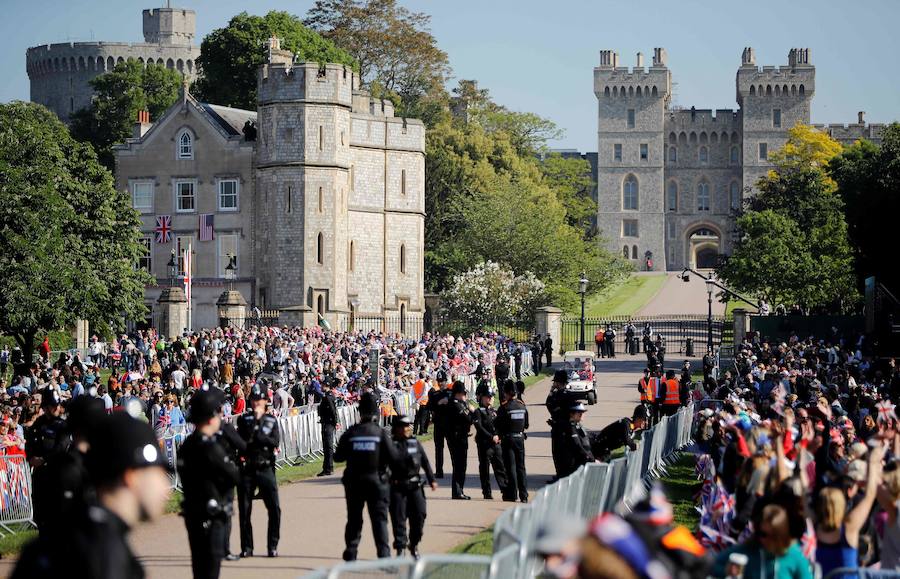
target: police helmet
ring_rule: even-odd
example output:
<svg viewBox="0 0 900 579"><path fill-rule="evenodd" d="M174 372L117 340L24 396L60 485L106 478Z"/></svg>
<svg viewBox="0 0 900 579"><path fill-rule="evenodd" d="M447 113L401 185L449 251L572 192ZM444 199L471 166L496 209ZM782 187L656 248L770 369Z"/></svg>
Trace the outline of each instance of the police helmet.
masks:
<svg viewBox="0 0 900 579"><path fill-rule="evenodd" d="M452 388L452 393L454 394L467 393L466 387L464 382L458 380L453 383Z"/></svg>
<svg viewBox="0 0 900 579"><path fill-rule="evenodd" d="M579 412L584 413L587 409L582 402L579 401L579 402L574 405L569 409L571 413Z"/></svg>
<svg viewBox="0 0 900 579"><path fill-rule="evenodd" d="M375 397L371 392L364 392L360 398L359 403L359 411L361 415L369 417L376 415L378 411L378 402Z"/></svg>
<svg viewBox="0 0 900 579"><path fill-rule="evenodd" d="M101 484L114 481L129 469L157 466L171 470L164 456L160 451L159 444L151 427L146 423L120 412L103 417L90 432L89 439L90 446L86 458L86 465L91 476L97 484Z"/></svg>
<svg viewBox="0 0 900 579"><path fill-rule="evenodd" d="M57 391L49 386L40 391L41 393L41 407L43 408L59 406L62 402L60 397Z"/></svg>
<svg viewBox="0 0 900 579"><path fill-rule="evenodd" d="M88 435L88 430L101 420L105 415L105 408L103 403L100 399L89 396L82 395L69 402L66 406L67 423L69 432L75 436L84 435Z"/></svg>
<svg viewBox="0 0 900 579"><path fill-rule="evenodd" d="M223 401L222 396L220 391L213 389L200 390L194 394L190 401L190 421L195 424L203 423L214 417L220 411Z"/></svg>
<svg viewBox="0 0 900 579"><path fill-rule="evenodd" d="M268 400L268 398L265 386L258 383L252 387L248 398L251 403L260 400Z"/></svg>
<svg viewBox="0 0 900 579"><path fill-rule="evenodd" d="M392 426L395 428L404 428L413 424L413 419L406 415L395 415L392 420Z"/></svg>
<svg viewBox="0 0 900 579"><path fill-rule="evenodd" d="M555 370L552 382L557 383L564 385L568 384L568 373L564 370Z"/></svg>

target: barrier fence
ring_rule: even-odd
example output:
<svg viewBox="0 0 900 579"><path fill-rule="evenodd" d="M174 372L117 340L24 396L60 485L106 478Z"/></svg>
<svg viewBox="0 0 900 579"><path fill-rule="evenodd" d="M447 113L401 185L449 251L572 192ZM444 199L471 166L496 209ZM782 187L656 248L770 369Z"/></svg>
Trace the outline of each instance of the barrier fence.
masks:
<svg viewBox="0 0 900 579"><path fill-rule="evenodd" d="M410 558L385 559L341 564L329 570L319 570L307 576L317 579L340 579L360 577L397 577L409 579L437 576L458 578L501 579L538 576L542 563L533 550L539 528L552 516L567 514L587 521L601 513L611 511L619 504L628 510L642 497L652 479L666 474L666 467L674 458L675 453L691 443L695 409L693 405L681 409L672 417L664 417L652 428L644 432L635 449L608 463L593 463L582 466L575 473L541 489L530 502L504 511L494 524L493 556L489 557L465 555L425 555L417 561Z"/></svg>
<svg viewBox="0 0 900 579"><path fill-rule="evenodd" d="M0 456L0 523L1 535L16 532L12 525L33 525L33 513L31 471L24 455L10 455L8 456Z"/></svg>

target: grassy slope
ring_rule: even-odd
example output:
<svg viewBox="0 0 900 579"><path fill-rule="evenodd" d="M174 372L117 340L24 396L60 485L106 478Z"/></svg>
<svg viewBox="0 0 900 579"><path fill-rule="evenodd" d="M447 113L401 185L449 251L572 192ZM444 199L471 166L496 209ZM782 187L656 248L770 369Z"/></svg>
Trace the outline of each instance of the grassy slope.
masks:
<svg viewBox="0 0 900 579"><path fill-rule="evenodd" d="M659 292L668 277L664 275L633 275L622 282L589 299L586 305L586 317L599 317L617 315L633 315L651 300Z"/></svg>
<svg viewBox="0 0 900 579"><path fill-rule="evenodd" d="M696 531L699 523L699 514L695 508L696 503L695 496L700 484L695 475L696 455L685 452L680 455L676 463L667 469L669 475L662 480L667 496L672 504L676 523L683 525L692 531Z"/></svg>

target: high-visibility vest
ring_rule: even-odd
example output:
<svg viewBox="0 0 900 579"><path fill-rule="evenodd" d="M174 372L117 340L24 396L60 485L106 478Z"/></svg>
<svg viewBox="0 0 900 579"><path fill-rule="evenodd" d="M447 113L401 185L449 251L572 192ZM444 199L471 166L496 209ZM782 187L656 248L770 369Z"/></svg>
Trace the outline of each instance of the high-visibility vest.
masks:
<svg viewBox="0 0 900 579"><path fill-rule="evenodd" d="M656 378L651 377L649 378L641 378L639 383L640 389L640 398L641 402L646 402L651 403L654 401L656 392Z"/></svg>
<svg viewBox="0 0 900 579"><path fill-rule="evenodd" d="M666 391L664 403L666 405L680 405L680 387L679 382L675 379L668 379L666 382Z"/></svg>

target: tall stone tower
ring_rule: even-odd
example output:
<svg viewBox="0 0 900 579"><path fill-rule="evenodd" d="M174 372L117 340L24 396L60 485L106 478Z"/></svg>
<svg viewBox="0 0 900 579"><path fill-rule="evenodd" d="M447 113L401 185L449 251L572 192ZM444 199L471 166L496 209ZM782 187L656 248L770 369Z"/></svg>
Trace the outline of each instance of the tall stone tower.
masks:
<svg viewBox="0 0 900 579"><path fill-rule="evenodd" d="M663 195L664 173L664 132L665 114L671 93L671 74L666 65L666 51L655 47L651 67L645 68L643 55L638 52L635 67L619 66L619 53L609 50L600 51L600 66L594 69L594 91L598 101L598 226L610 246L643 264L645 256L651 257L653 270L666 270L664 202Z"/></svg>
<svg viewBox="0 0 900 579"><path fill-rule="evenodd" d="M146 43L150 44L173 45L184 45L189 46L193 44L196 30L196 14L193 10L179 9L168 6L166 8L148 9L143 10L143 33Z"/></svg>
<svg viewBox="0 0 900 579"><path fill-rule="evenodd" d="M742 113L743 159L743 188L752 188L760 178L772 167L767 158L770 153L782 147L786 139L786 131L798 123L809 124L811 102L815 89L815 68L810 63L810 50L806 48L792 48L788 55L788 66L769 66L757 67L754 49L749 47L743 50L742 63L736 75L737 100Z"/></svg>
<svg viewBox="0 0 900 579"><path fill-rule="evenodd" d="M351 161L349 137L354 74L350 68L335 64L293 63L291 54L279 49L276 39L271 42L269 63L260 68L258 80L258 120L256 210L257 263L260 287L266 304L281 309L284 323L315 323L318 313L341 311L347 305L347 206Z"/></svg>

